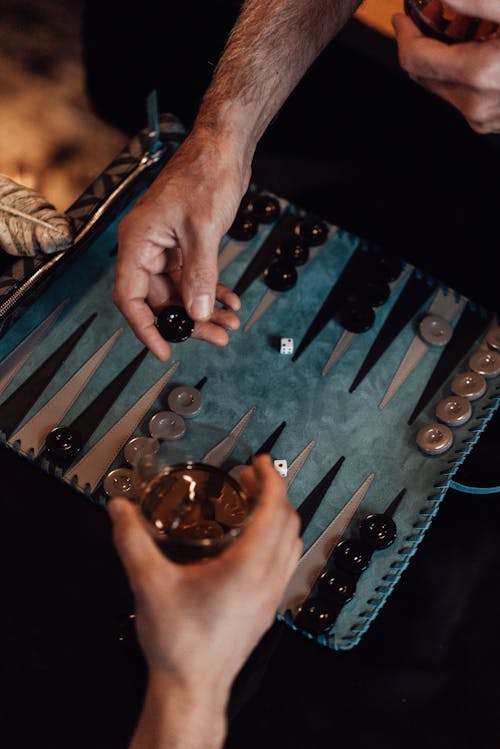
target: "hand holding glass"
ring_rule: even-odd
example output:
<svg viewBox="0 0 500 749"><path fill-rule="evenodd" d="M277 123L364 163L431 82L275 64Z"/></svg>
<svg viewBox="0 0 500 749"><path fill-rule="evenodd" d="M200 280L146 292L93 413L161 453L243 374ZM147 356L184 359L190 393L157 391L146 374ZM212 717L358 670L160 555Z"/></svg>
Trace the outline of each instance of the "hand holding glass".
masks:
<svg viewBox="0 0 500 749"><path fill-rule="evenodd" d="M156 454L144 456L136 466L134 477L136 499L155 539L166 555L178 562L191 562L218 554L239 535L250 519L254 503L234 477L220 468L188 458L169 445L164 444Z"/></svg>

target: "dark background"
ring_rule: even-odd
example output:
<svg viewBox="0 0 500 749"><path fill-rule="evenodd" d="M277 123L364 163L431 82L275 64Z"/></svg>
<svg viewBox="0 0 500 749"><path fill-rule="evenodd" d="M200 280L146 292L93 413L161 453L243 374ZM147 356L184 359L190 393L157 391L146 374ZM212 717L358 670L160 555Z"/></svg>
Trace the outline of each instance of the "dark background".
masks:
<svg viewBox="0 0 500 749"><path fill-rule="evenodd" d="M499 717L499 494L474 496L450 491L411 563L361 643L351 651L337 654L286 628L275 649L260 648L264 672L255 658L234 696L227 748L332 746L449 749L496 749L500 744ZM494 138L476 136L452 109L415 86L398 70L395 44L353 21L319 60L272 125L256 156L254 177L258 183L418 264L490 309L498 303L498 148ZM132 640L119 643L120 623L133 604L123 571L113 548L107 515L2 448L0 466L3 477L0 558L2 600L0 634L0 669L3 695L0 704L1 745L11 748L119 749L126 746L141 706L145 675L143 660ZM162 108L178 114L188 127L223 37L236 3L185 3L182 9L168 4L168 26L181 32L164 35L159 4L141 4L141 14L128 14L120 3L87 3L85 56L90 100L99 117L124 133L144 124L144 95L158 86ZM491 487L499 484L500 417L496 417L456 478L465 484ZM157 78L159 70L169 71L163 81Z"/></svg>
<svg viewBox="0 0 500 749"><path fill-rule="evenodd" d="M253 173L254 181L297 203L419 265L472 298L478 298L492 306L499 306L500 255L496 238L499 210L500 136L480 136L473 132L459 113L409 80L398 66L396 42L353 20L316 61L269 127L258 147ZM143 2L141 16L121 14L118 0L108 0L104 9L98 0L86 0L83 19L84 53L88 92L95 111L106 121L131 133L145 122L144 101L149 90L158 90L161 109L174 112L189 129L240 3L234 0L193 1L171 7L165 23L152 23L151 18L161 18L162 0ZM177 32L165 38L166 24Z"/></svg>

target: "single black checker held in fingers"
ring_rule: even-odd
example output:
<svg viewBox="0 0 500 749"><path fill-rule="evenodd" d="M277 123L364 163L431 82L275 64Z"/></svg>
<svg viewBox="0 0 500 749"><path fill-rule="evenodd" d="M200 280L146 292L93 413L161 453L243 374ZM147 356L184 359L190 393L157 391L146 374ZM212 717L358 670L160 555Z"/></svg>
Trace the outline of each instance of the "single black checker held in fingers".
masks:
<svg viewBox="0 0 500 749"><path fill-rule="evenodd" d="M159 331L163 338L170 342L181 342L187 340L190 336L194 328L194 322L189 316L184 308L179 305L170 305L159 313L156 324Z"/></svg>

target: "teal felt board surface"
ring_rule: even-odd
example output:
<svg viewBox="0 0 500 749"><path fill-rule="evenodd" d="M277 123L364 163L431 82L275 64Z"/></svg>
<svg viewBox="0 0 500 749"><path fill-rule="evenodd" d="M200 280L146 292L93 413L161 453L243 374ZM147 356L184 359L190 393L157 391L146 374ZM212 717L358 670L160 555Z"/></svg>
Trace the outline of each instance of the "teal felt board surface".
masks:
<svg viewBox="0 0 500 749"><path fill-rule="evenodd" d="M301 269L295 287L279 294L264 315L246 332L244 325L267 289L261 276L242 294L241 329L230 334L230 344L222 349L194 339L174 345L171 361L161 364L149 352L84 448L88 453L113 426L174 363L178 363L172 378L162 389L128 437L148 434L148 421L153 414L167 409L167 393L177 384L194 385L204 378L202 413L187 422L185 441L196 445L196 423L214 428L214 443L252 407L256 409L242 437L249 450L254 452L283 420L287 424L273 449L273 457L291 463L308 444L313 447L289 489L290 500L296 508L341 455L345 460L303 536L305 551L309 548L371 472L375 476L344 537L356 537L358 522L370 513L382 513L403 488L407 490L394 516L398 537L388 549L377 551L357 582L355 595L342 609L328 632L313 636L324 646L343 651L356 645L390 595L432 521L460 464L477 442L500 401L500 378L488 380L487 392L472 404L472 418L453 432L453 447L439 456L427 457L416 446L416 435L421 426L435 421L435 404L450 393L450 381L456 373L466 370L471 353L485 346L482 334L473 344L413 424L407 420L442 351L431 347L384 410L377 407L391 378L415 335L415 319L408 323L355 391L349 392L350 383L405 284L397 284L387 302L377 309L374 326L357 337L325 377L320 373L343 329L332 318L296 362L279 352L279 338L293 337L296 347L354 252L369 250L368 244L350 233L329 225L329 236ZM0 340L0 362L63 301L67 301L61 316L0 395L0 431L2 404L90 314L97 313L93 322L34 405L24 414L15 431L22 430L115 331L123 330L65 415L62 424L70 423L142 348L113 303L112 296L116 258L117 227L129 204L74 261L40 293L32 297L29 307ZM232 288L273 227L261 225L257 234L221 274L221 280ZM91 488L78 478L60 475L53 480L65 481L72 492L80 492L98 507L104 496L100 482ZM28 428L21 443L4 434L4 443L30 460L37 460ZM484 317L484 330L495 323L484 310L473 305L476 315ZM119 451L103 472L124 464L123 450ZM414 318L427 310L442 287L438 285ZM301 215L300 208L281 200L282 208ZM297 627L289 616L284 617L290 626Z"/></svg>

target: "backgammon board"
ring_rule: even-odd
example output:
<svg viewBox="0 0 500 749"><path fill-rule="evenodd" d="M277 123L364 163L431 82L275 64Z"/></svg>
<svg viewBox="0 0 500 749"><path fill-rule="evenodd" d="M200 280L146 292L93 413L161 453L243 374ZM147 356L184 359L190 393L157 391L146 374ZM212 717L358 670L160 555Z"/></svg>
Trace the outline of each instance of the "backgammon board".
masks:
<svg viewBox="0 0 500 749"><path fill-rule="evenodd" d="M163 364L143 349L112 302L118 223L182 139L182 128L173 115L163 115L161 148L151 151L147 136L140 134L69 210L77 231L75 245L60 256L5 261L0 283L0 430L2 442L50 475L101 508L117 488L129 493L134 438L168 440L229 470L237 467L242 444L249 455L264 448L284 467L291 502L300 511L305 551L276 617L325 646L342 651L356 646L409 564L462 462L477 442L500 401L500 327L493 313L401 259L257 186L252 184L233 226L221 243L219 262L221 280L242 295L241 327L222 350L192 339L173 345L172 360ZM186 411L181 421L185 432L167 432L152 438L151 420L156 414L173 413L172 394L176 388L200 395L201 408ZM63 465L52 457L45 438L60 426L78 426L84 436L77 457Z"/></svg>

